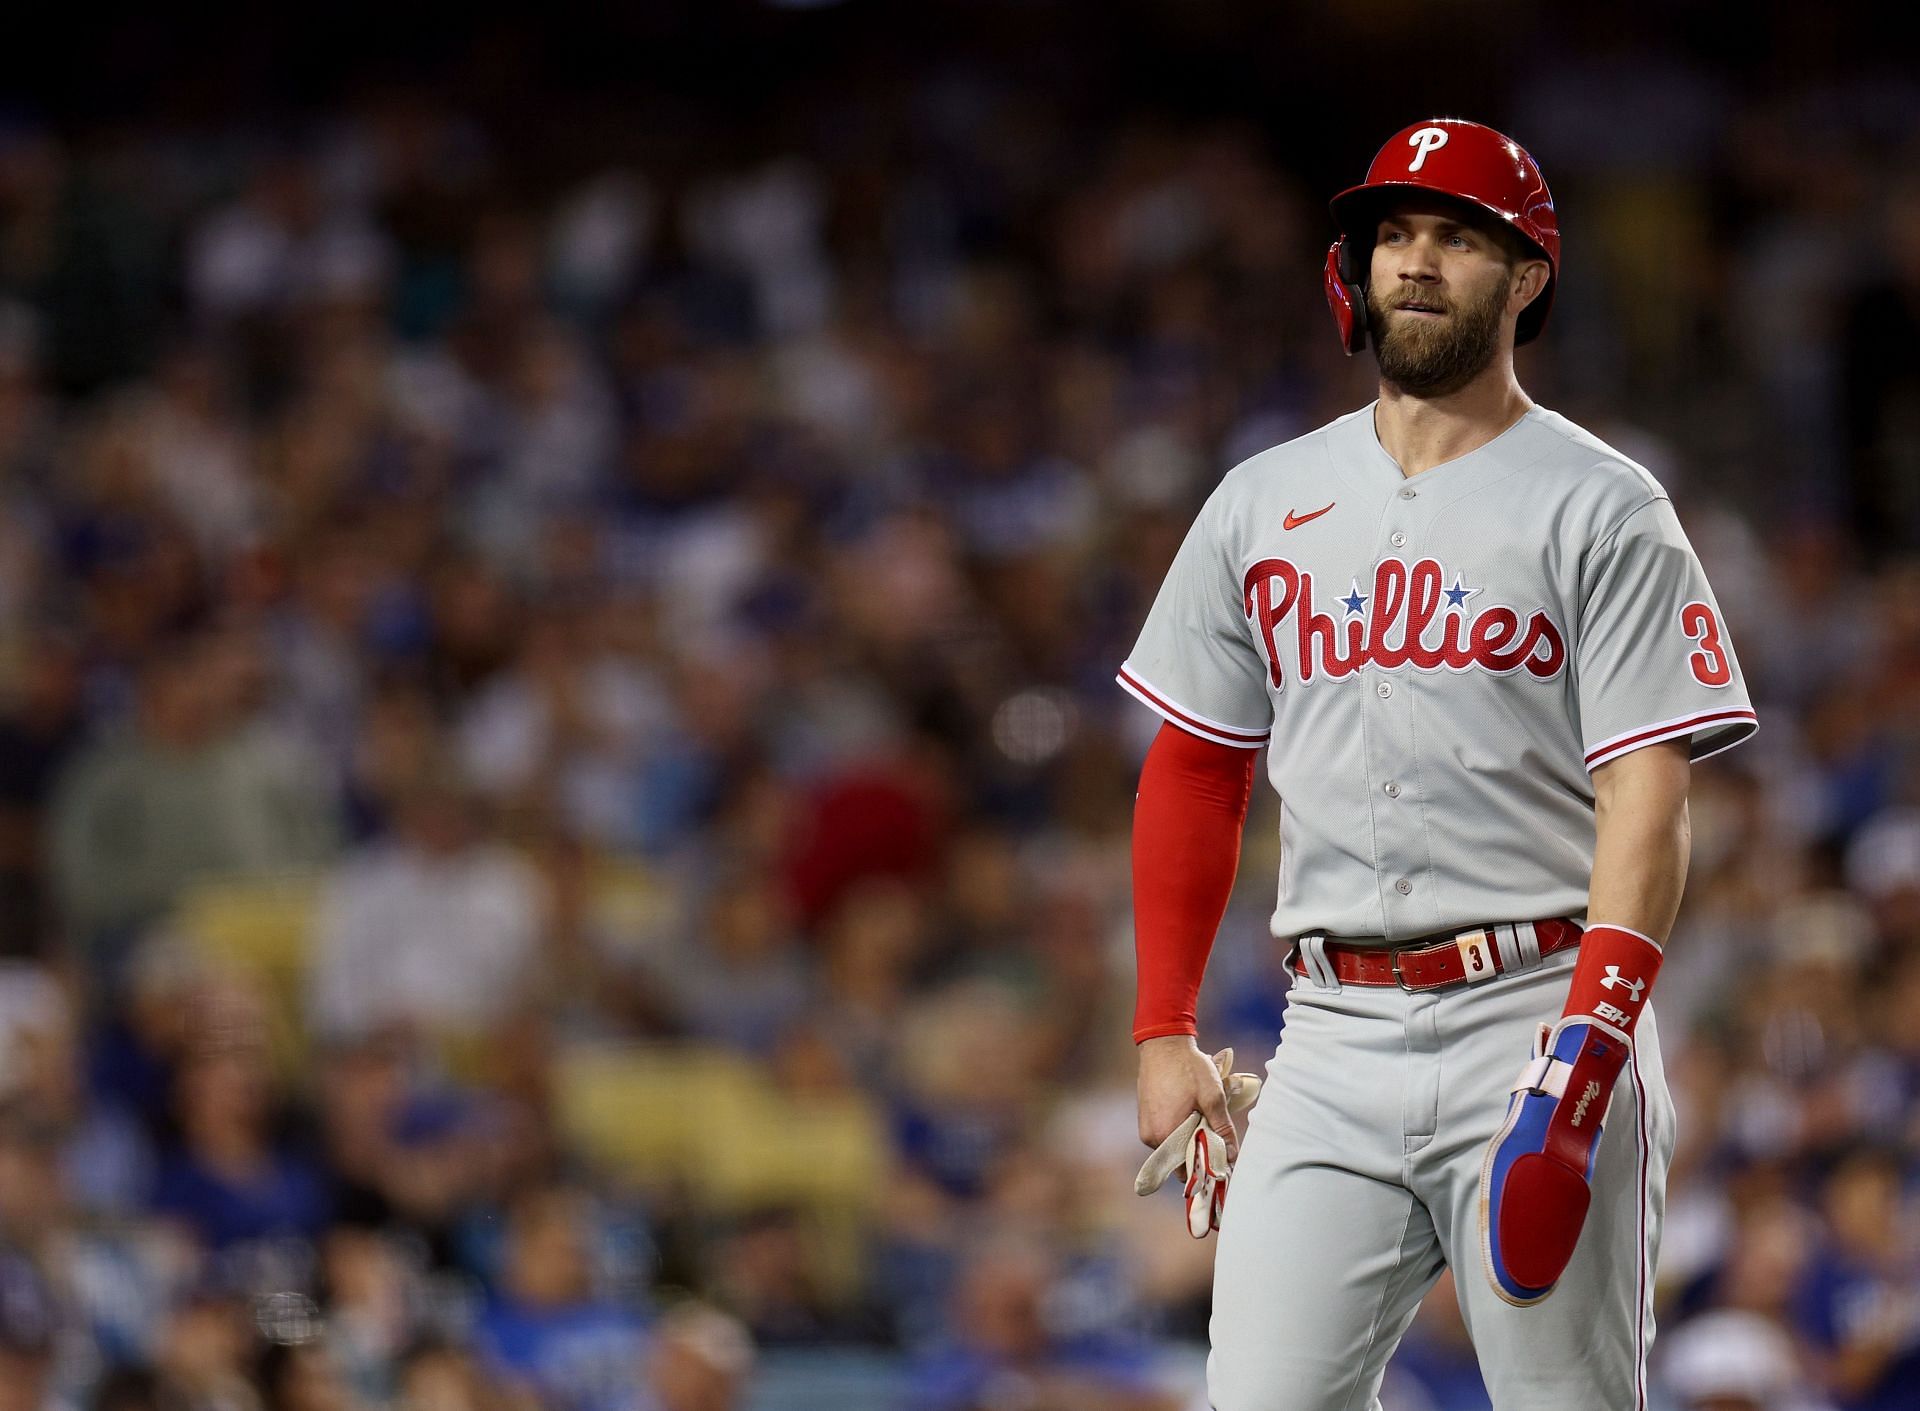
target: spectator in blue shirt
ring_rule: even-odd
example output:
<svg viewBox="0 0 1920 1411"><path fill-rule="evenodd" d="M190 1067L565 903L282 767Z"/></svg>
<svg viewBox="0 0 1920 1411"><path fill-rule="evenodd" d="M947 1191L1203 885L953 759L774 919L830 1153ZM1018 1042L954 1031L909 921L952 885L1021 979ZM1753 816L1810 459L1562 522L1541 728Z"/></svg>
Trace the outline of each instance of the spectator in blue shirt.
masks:
<svg viewBox="0 0 1920 1411"><path fill-rule="evenodd" d="M1182 1399L1160 1388L1148 1350L1105 1334L1073 1335L1057 1328L1048 1304L1059 1271L1047 1253L1034 1247L1003 1242L990 1244L976 1254L960 1278L951 1310L952 1344L921 1359L912 1374L907 1405L918 1411L987 1411L1004 1406L1100 1408L1104 1411L1175 1411Z"/></svg>
<svg viewBox="0 0 1920 1411"><path fill-rule="evenodd" d="M590 1258L596 1237L590 1207L580 1193L552 1186L523 1195L509 1213L505 1254L497 1289L476 1329L478 1346L501 1373L533 1391L547 1411L633 1411L638 1401L646 1322L639 1311L597 1290Z"/></svg>
<svg viewBox="0 0 1920 1411"><path fill-rule="evenodd" d="M328 1221L330 1201L321 1169L275 1136L274 1099L264 1046L256 1037L222 1032L215 1023L210 1034L183 1060L175 1080L175 1108L180 1129L177 1143L161 1160L152 1201L155 1212L178 1219L217 1251L242 1241L287 1236L315 1238Z"/></svg>
<svg viewBox="0 0 1920 1411"><path fill-rule="evenodd" d="M1828 1389L1843 1411L1898 1411L1920 1404L1920 1264L1905 1226L1909 1218L1903 1207L1904 1161L1897 1149L1865 1144L1847 1151L1833 1164L1821 1190L1825 1234L1804 1275L1796 1299L1797 1323L1823 1357Z"/></svg>

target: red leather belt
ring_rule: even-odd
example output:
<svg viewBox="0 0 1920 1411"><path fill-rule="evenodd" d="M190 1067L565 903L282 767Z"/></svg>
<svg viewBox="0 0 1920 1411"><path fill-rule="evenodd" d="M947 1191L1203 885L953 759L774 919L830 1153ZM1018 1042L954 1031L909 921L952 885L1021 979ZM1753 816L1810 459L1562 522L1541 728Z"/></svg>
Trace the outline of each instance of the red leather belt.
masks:
<svg viewBox="0 0 1920 1411"><path fill-rule="evenodd" d="M1462 983L1477 983L1517 968L1528 968L1539 959L1579 945L1583 929L1569 920L1553 918L1533 922L1505 923L1469 929L1426 945L1418 941L1401 948L1362 948L1327 938L1323 951L1335 977L1343 984L1396 986L1411 991L1425 991ZM1303 951L1306 938L1294 949L1291 968L1304 976L1314 972Z"/></svg>

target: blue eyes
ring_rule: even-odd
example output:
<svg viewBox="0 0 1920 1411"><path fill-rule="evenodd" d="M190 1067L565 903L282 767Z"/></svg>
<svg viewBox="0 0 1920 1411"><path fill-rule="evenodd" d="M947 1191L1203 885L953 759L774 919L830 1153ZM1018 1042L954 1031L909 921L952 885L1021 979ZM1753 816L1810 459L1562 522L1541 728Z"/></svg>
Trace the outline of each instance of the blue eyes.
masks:
<svg viewBox="0 0 1920 1411"><path fill-rule="evenodd" d="M1473 249L1470 239L1458 233L1445 237L1443 243L1452 248L1464 250ZM1395 231L1385 234L1380 243L1390 245L1403 243L1409 238L1404 232Z"/></svg>

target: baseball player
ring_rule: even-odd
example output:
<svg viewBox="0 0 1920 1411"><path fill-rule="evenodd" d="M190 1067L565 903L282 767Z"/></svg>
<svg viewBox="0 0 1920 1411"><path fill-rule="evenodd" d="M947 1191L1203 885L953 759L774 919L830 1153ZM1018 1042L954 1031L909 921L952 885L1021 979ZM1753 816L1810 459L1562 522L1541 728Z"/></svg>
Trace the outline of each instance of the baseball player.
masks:
<svg viewBox="0 0 1920 1411"><path fill-rule="evenodd" d="M1206 1124L1189 1148L1189 1224L1219 1227L1208 1387L1216 1411L1328 1411L1375 1406L1383 1369L1423 1295L1449 1265L1493 1402L1499 1409L1644 1408L1653 1276L1674 1123L1649 1002L1687 870L1689 763L1741 742L1757 725L1718 606L1663 489L1642 467L1524 394L1512 351L1543 331L1559 274L1560 235L1550 193L1534 160L1509 138L1473 122L1435 118L1388 140L1362 183L1335 197L1326 294L1348 353L1371 344L1380 372L1375 403L1234 467L1205 504L1168 573L1119 682L1164 719L1140 776L1134 841L1140 1135L1157 1145L1197 1111ZM1281 864L1273 933L1292 943L1287 1024L1241 1147L1228 1109L1229 1075L1195 1045L1195 997L1235 871L1257 750L1281 802Z"/></svg>

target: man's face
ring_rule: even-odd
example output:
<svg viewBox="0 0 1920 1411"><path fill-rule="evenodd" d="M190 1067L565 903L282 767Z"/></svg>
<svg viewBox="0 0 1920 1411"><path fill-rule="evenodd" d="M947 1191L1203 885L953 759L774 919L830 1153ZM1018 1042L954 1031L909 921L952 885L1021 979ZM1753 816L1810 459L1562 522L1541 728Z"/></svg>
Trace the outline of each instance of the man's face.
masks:
<svg viewBox="0 0 1920 1411"><path fill-rule="evenodd" d="M1513 334L1509 310L1520 274L1496 238L1448 206L1402 205L1388 212L1378 225L1368 288L1368 329L1383 378L1407 394L1431 398L1459 391L1489 366Z"/></svg>

